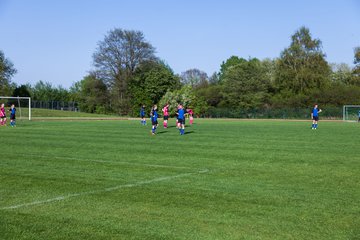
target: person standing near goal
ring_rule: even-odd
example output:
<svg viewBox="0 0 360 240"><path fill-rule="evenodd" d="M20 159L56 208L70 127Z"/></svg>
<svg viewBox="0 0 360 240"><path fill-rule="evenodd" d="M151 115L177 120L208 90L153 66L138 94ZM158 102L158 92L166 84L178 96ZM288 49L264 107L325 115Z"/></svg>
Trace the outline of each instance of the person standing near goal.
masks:
<svg viewBox="0 0 360 240"><path fill-rule="evenodd" d="M312 111L311 116L313 122L312 123L312 129L315 129L316 130L318 125L319 117L319 113L323 111L317 107L319 106L316 103Z"/></svg>
<svg viewBox="0 0 360 240"><path fill-rule="evenodd" d="M12 127L16 127L16 109L14 104L12 104L10 110L9 109L10 115L10 126Z"/></svg>
<svg viewBox="0 0 360 240"><path fill-rule="evenodd" d="M6 126L6 119L7 121L6 116L5 105L6 104L2 103L0 109L0 116L1 126Z"/></svg>

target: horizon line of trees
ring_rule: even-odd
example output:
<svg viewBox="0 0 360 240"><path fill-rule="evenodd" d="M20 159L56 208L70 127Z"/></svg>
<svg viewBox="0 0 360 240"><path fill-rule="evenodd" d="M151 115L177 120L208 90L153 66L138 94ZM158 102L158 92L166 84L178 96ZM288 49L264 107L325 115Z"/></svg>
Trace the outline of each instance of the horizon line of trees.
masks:
<svg viewBox="0 0 360 240"><path fill-rule="evenodd" d="M48 82L40 81L33 85L29 84L18 86L10 80L17 71L12 63L0 50L0 95L29 96L35 100L48 101L75 101L79 103L81 111L95 113L114 113L122 115L137 115L140 106L144 104L149 108L154 104L163 105L168 102L174 110L177 103L181 103L194 110L198 114L205 114L209 109L220 108L226 108L246 110L257 109L299 108L309 107L315 103L331 107L352 104L360 105L360 47L354 47L354 68L344 63L336 64L329 64L322 49L322 43L320 39L313 38L308 28L302 26L291 37L290 45L281 52L279 57L274 59L243 58L236 56L232 56L221 63L219 71L209 76L204 72L198 69L190 69L180 74L175 74L171 67L155 55L155 48L145 38L142 32L116 28L110 31L98 45L93 55L93 62L94 68L81 80L75 83L68 89L58 86L54 86Z"/></svg>

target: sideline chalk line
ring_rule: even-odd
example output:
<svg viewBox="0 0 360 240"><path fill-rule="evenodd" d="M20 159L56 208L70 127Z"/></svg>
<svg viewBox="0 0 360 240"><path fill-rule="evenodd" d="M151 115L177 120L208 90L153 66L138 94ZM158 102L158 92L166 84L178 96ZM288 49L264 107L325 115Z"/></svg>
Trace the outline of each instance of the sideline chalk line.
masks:
<svg viewBox="0 0 360 240"><path fill-rule="evenodd" d="M15 205L5 207L1 207L0 210L6 210L17 209L19 208L45 204L55 202L62 201L71 198L101 193L110 192L125 188L131 188L149 184L157 182L165 181L188 176L196 174L201 174L209 172L209 170L208 169L204 169L196 172L179 174L174 176L169 176L161 177L149 180L142 181L133 183L125 184L112 187L105 188L103 189L84 192L70 194L62 196L58 196L53 198L50 198L45 200L41 200Z"/></svg>

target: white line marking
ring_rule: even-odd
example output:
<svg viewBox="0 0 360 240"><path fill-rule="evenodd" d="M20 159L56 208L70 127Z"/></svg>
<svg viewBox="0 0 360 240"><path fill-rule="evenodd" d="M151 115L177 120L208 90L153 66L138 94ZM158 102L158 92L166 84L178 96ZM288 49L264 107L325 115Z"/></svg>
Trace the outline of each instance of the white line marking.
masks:
<svg viewBox="0 0 360 240"><path fill-rule="evenodd" d="M110 187L99 190L90 191L86 192L76 193L56 197L44 200L41 200L28 203L21 204L10 206L0 208L0 210L5 210L16 209L24 207L32 206L37 205L42 205L48 203L56 202L65 200L70 198L88 195L114 191L125 188L129 188L136 187L140 186L157 182L165 181L173 179L178 178L184 177L196 174L201 174L206 173L210 170L206 169L204 169L197 172L178 174L180 175L161 177L149 180L142 181L134 183L127 184Z"/></svg>
<svg viewBox="0 0 360 240"><path fill-rule="evenodd" d="M29 156L33 157L46 158L51 159L49 158L57 159L72 160L82 162L88 162L105 163L122 165L126 165L143 166L158 168L164 168L183 169L193 169L193 168L182 166L178 166L151 164L147 164L122 161L108 161L97 159L84 159L72 157L58 156L43 155L27 154L28 155L22 154L17 154L25 157L29 157Z"/></svg>

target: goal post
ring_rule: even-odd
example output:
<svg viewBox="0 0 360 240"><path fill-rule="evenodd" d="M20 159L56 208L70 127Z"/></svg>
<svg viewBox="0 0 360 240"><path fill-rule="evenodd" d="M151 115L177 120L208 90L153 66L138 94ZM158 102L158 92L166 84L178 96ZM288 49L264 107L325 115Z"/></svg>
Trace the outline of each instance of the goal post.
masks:
<svg viewBox="0 0 360 240"><path fill-rule="evenodd" d="M343 108L343 121L353 122L357 122L359 119L360 115L360 105L344 105Z"/></svg>
<svg viewBox="0 0 360 240"><path fill-rule="evenodd" d="M24 101L27 103L22 105L24 106L28 105L26 109L28 109L28 119L31 120L31 98L29 97L16 97L0 96L0 104L3 103L5 104L5 107L10 107L3 101L6 100L8 104L10 100L12 104L15 104L15 108L16 106L19 110L19 118L22 119L22 106L21 102Z"/></svg>

